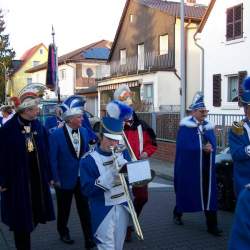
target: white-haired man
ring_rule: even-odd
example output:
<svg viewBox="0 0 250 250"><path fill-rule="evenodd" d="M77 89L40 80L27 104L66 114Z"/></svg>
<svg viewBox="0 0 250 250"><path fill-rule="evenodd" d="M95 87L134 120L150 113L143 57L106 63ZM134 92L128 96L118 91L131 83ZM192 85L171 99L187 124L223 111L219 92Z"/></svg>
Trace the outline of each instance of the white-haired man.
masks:
<svg viewBox="0 0 250 250"><path fill-rule="evenodd" d="M90 214L87 197L81 194L80 187L80 174L79 165L81 157L89 150L89 137L86 129L81 126L82 122L82 99L77 96L71 96L65 100L61 106L62 110L62 118L65 122L64 126L55 130L50 136L50 158L57 199L57 230L62 241L67 244L73 244L74 242L70 236L69 229L67 225L68 223L73 195L75 197L77 209L85 239L85 249L92 249L95 245L92 239L92 233L90 219Z"/></svg>

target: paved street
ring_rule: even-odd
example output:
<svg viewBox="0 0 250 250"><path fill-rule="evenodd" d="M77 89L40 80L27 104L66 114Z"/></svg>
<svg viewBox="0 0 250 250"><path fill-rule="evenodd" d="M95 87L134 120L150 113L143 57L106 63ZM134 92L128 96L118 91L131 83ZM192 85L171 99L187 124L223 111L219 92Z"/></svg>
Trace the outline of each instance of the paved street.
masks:
<svg viewBox="0 0 250 250"><path fill-rule="evenodd" d="M150 196L149 201L145 207L141 219L141 224L144 234L145 241L141 242L134 237L133 242L125 244L124 250L140 250L144 249L153 250L189 250L214 249L218 250L227 248L227 244L230 226L231 226L233 214L228 212L219 212L219 223L224 232L223 237L217 238L210 235L206 232L205 219L202 213L188 214L184 214L184 226L178 226L173 224L172 219L172 211L175 198L173 190L172 182L168 181L168 182L158 177L157 177L151 185L150 190ZM32 235L32 239L33 249L38 250L80 250L84 249L83 244L82 233L80 227L78 218L76 215L75 205L71 212L70 225L71 235L75 242L72 246L66 245L58 240L58 236L56 232L56 226L55 221L45 225L40 225ZM1 236L0 249L3 250L14 250L12 235L3 224L0 224L1 232L6 240L7 246Z"/></svg>

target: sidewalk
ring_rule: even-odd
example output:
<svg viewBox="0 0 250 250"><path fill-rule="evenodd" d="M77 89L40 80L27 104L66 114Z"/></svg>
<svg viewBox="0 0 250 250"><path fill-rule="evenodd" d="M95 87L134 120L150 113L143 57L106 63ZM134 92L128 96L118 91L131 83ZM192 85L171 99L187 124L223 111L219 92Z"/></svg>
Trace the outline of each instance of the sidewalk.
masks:
<svg viewBox="0 0 250 250"><path fill-rule="evenodd" d="M158 160L154 158L150 158L150 163L151 167L156 173L156 175L165 179L173 181L174 173L174 168L173 163L166 161Z"/></svg>

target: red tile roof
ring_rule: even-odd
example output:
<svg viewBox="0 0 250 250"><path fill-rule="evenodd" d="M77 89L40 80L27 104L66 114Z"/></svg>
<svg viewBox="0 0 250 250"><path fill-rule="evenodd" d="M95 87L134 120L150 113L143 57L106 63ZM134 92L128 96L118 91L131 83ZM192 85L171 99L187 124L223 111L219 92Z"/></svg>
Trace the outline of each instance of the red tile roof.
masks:
<svg viewBox="0 0 250 250"><path fill-rule="evenodd" d="M169 14L169 15L177 17L180 17L180 2L175 2L159 0L137 0L139 3L148 7L158 9ZM191 5L186 5L185 3L184 8L185 18L189 18L200 19L202 18L206 10L206 7L203 5L197 5L199 4Z"/></svg>
<svg viewBox="0 0 250 250"><path fill-rule="evenodd" d="M42 46L44 46L43 43L41 43L33 47L28 50L21 56L20 60L24 62L23 63L29 59L37 50L39 48Z"/></svg>

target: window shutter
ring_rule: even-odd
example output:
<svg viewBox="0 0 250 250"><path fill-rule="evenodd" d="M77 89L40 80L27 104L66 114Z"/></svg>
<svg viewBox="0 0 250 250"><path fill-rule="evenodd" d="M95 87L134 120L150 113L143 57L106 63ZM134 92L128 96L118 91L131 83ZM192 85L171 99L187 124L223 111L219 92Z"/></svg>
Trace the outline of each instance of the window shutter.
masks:
<svg viewBox="0 0 250 250"><path fill-rule="evenodd" d="M243 36L243 14L242 16L243 12L243 6L242 4L237 6L236 6L234 10L234 20L235 24L234 29L234 34L235 38L239 38Z"/></svg>
<svg viewBox="0 0 250 250"><path fill-rule="evenodd" d="M221 74L216 74L214 75L213 76L213 106L216 107L220 107L221 105Z"/></svg>
<svg viewBox="0 0 250 250"><path fill-rule="evenodd" d="M241 108L242 104L242 102L241 102L239 97L239 95L240 97L243 92L243 90L242 85L243 81L247 75L247 71L239 71L238 74L238 104Z"/></svg>
<svg viewBox="0 0 250 250"><path fill-rule="evenodd" d="M227 40L229 40L233 39L234 35L232 34L234 34L233 30L235 29L233 29L234 13L233 8L229 8L231 9L227 9L227 20L226 35Z"/></svg>

